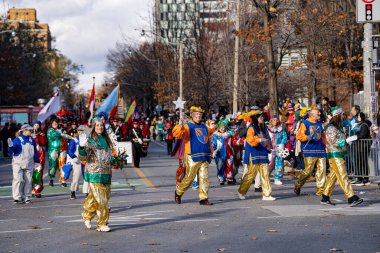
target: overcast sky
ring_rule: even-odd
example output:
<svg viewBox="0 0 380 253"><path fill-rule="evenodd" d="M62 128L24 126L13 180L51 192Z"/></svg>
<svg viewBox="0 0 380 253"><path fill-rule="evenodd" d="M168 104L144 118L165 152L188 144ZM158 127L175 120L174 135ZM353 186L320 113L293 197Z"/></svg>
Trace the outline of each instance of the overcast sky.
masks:
<svg viewBox="0 0 380 253"><path fill-rule="evenodd" d="M48 23L52 35L56 40L52 46L77 64L83 64L84 68L84 75L79 75L79 84L81 88L86 89L90 88L92 84L92 77L95 76L97 85L103 84L103 78L106 72L106 55L109 49L114 48L117 41L122 41L125 36L131 42L138 43L140 38L138 30L145 29L149 29L149 22L155 0L3 0L1 4L1 16L5 13L8 8L35 8L37 11L37 19L42 23Z"/></svg>

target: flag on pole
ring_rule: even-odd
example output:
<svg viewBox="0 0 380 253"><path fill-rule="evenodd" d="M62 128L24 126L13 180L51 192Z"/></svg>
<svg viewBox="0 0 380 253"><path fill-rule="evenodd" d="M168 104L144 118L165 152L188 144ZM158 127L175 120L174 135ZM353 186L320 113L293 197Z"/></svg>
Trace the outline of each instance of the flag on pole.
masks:
<svg viewBox="0 0 380 253"><path fill-rule="evenodd" d="M134 96L133 98L126 114L124 119L124 122L128 123L126 124L129 125L131 123L133 114L134 114L136 106L136 101Z"/></svg>
<svg viewBox="0 0 380 253"><path fill-rule="evenodd" d="M91 114L90 118L92 118L94 116L95 106L95 84L94 82L93 86L89 102L89 110Z"/></svg>
<svg viewBox="0 0 380 253"><path fill-rule="evenodd" d="M50 116L56 113L61 110L60 98L59 93L56 93L49 101L45 106L39 113L37 119L38 120L42 122L43 122Z"/></svg>
<svg viewBox="0 0 380 253"><path fill-rule="evenodd" d="M108 114L110 114L113 108L116 107L117 109L118 101L118 85L107 97L97 109L95 114L99 114L100 112L104 112Z"/></svg>

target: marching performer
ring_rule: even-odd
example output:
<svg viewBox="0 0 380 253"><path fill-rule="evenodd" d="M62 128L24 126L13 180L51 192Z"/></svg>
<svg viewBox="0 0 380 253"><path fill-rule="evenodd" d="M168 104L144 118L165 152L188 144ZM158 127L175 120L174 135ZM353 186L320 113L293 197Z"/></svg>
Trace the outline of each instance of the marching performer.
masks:
<svg viewBox="0 0 380 253"><path fill-rule="evenodd" d="M140 159L142 151L142 143L143 145L142 136L142 131L139 127L138 122L137 120L133 120L133 124L132 122L133 127L132 128L129 132L129 137L132 142L132 148L133 162L135 167L139 168L140 166Z"/></svg>
<svg viewBox="0 0 380 253"><path fill-rule="evenodd" d="M281 179L282 179L284 172L284 159L280 156L280 152L284 150L285 150L285 145L288 141L287 134L283 126L276 116L269 120L270 124L268 127L268 130L269 136L272 142L272 145L273 149L270 164L271 169L275 168L274 169L274 183L277 185L282 185Z"/></svg>
<svg viewBox="0 0 380 253"><path fill-rule="evenodd" d="M109 207L108 203L110 198L111 174L111 166L119 164L117 160L112 154L113 143L109 137L104 124L100 118L96 117L93 120L93 126L88 138L88 140L84 133L79 136L79 159L82 161L86 161L86 167L84 175L85 181L89 182L90 191L83 205L84 209L82 216L84 219L86 228L91 229L91 221L97 213L98 216L97 225L97 231L104 232L109 232L110 230L108 225L109 215Z"/></svg>
<svg viewBox="0 0 380 253"><path fill-rule="evenodd" d="M269 141L265 130L262 127L264 120L261 110L257 112L251 116L252 120L252 124L249 125L247 132L245 151L244 158L244 164L247 164L248 166L247 172L243 175L241 184L238 190L238 197L243 200L250 187L258 172L260 173L262 188L262 200L267 201L273 201L276 199L271 196L272 190L270 183L268 164L269 164L268 155L270 147L270 139Z"/></svg>
<svg viewBox="0 0 380 253"><path fill-rule="evenodd" d="M208 174L208 167L211 160L211 148L210 137L215 129L208 129L201 121L204 110L200 107L192 106L190 112L192 119L185 124L182 118L179 123L173 129L173 135L178 139L182 139L185 143L184 161L186 170L186 174L177 188L175 192L175 201L177 204L181 204L181 197L190 186L197 175L198 175L199 184L198 193L199 193L200 205L213 205L208 200L208 191L209 187Z"/></svg>
<svg viewBox="0 0 380 253"><path fill-rule="evenodd" d="M61 137L68 139L72 139L69 135L62 133L60 129L58 129L58 123L57 119L52 119L50 123L50 127L47 132L48 146L49 171L50 182L49 185L54 187L53 180L58 169L59 169L58 158L60 154L61 146ZM59 173L59 174L61 178L61 173ZM62 157L61 159L61 164L62 162Z"/></svg>
<svg viewBox="0 0 380 253"><path fill-rule="evenodd" d="M304 158L305 168L300 174L300 178L295 184L294 192L300 196L301 188L305 183L310 176L314 168L315 164L317 164L316 179L317 186L317 190L316 194L320 196L323 192L326 179L326 155L324 142L325 136L322 124L319 120L321 114L318 107L312 107L309 113L309 118L301 123L297 132L296 138L301 141L301 147L303 154Z"/></svg>
<svg viewBox="0 0 380 253"><path fill-rule="evenodd" d="M164 118L162 115L156 123L156 130L158 137L159 141L163 141L164 139Z"/></svg>
<svg viewBox="0 0 380 253"><path fill-rule="evenodd" d="M79 181L82 174L82 169L84 169L84 166L78 158L79 137L83 132L84 134L85 126L81 125L77 128L77 133L72 136L74 138L70 140L68 148L68 154L67 163L71 163L72 167L72 174L71 193L71 199L76 199L76 193L79 189Z"/></svg>
<svg viewBox="0 0 380 253"><path fill-rule="evenodd" d="M47 143L47 139L44 133L42 132L41 123L40 121L36 121L33 125L33 131L32 136L36 144L36 148L39 158L39 162L41 166L39 182L39 184L34 184L33 189L33 193L36 198L41 198L41 193L43 190L43 178L45 162L45 152L44 147Z"/></svg>
<svg viewBox="0 0 380 253"><path fill-rule="evenodd" d="M345 165L346 147L345 133L343 131L343 127L342 122L343 110L337 106L330 109L332 117L329 122L325 129L326 137L326 144L327 156L329 160L330 166L330 172L326 179L325 187L322 195L321 204L330 205L336 205L329 200L335 186L337 180L339 184L345 195L348 200L348 205L352 207L360 204L364 201L354 194L348 178L347 170Z"/></svg>
<svg viewBox="0 0 380 253"><path fill-rule="evenodd" d="M228 184L235 184L236 182L235 178L234 161L234 153L232 145L232 137L230 132L226 131L227 124L224 120L218 123L218 130L213 133L212 138L212 144L214 151L214 155L215 161L217 168L217 176L221 185L223 185L227 181Z"/></svg>
<svg viewBox="0 0 380 253"><path fill-rule="evenodd" d="M34 130L29 124L25 124L21 126L19 132L19 136L12 141L10 137L8 140L8 150L9 154L13 155L12 164L13 173L12 190L13 199L15 204L20 203L30 203L30 200L32 188L32 177L34 168L39 171L41 170L41 165L39 164L39 160L38 153L36 149L36 144L31 135L31 130Z"/></svg>

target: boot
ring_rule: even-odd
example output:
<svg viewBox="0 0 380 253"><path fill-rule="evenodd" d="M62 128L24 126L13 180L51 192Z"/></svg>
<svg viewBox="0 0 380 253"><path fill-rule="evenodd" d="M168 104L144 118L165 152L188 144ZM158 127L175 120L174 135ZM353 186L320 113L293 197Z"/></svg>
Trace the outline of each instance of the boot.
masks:
<svg viewBox="0 0 380 253"><path fill-rule="evenodd" d="M71 191L71 195L70 199L76 199L75 191Z"/></svg>
<svg viewBox="0 0 380 253"><path fill-rule="evenodd" d="M49 182L49 186L54 187L54 184L52 178Z"/></svg>
<svg viewBox="0 0 380 253"><path fill-rule="evenodd" d="M208 199L205 199L200 201L200 205L208 205L206 206L210 205L213 205L213 203L209 202Z"/></svg>
<svg viewBox="0 0 380 253"><path fill-rule="evenodd" d="M177 195L176 191L175 193L175 201L177 204L181 204L181 196L179 195Z"/></svg>

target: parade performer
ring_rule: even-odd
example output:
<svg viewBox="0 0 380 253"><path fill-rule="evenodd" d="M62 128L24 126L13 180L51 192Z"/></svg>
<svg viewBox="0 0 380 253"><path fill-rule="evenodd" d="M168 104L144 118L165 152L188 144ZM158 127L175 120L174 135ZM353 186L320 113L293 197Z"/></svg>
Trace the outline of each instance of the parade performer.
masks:
<svg viewBox="0 0 380 253"><path fill-rule="evenodd" d="M272 146L273 148L271 156L270 166L273 171L274 168L274 183L277 185L282 185L281 179L282 179L284 172L284 158L279 154L285 150L285 145L287 142L287 134L283 126L276 116L271 118L269 122L268 131L270 139L272 142Z"/></svg>
<svg viewBox="0 0 380 253"><path fill-rule="evenodd" d="M314 168L315 164L317 164L316 179L317 186L317 190L316 194L320 196L323 192L326 178L326 155L324 142L325 136L323 129L322 123L319 121L320 117L320 112L318 107L312 107L309 113L309 118L301 123L296 135L297 139L301 141L301 147L303 154L304 158L305 168L300 174L300 178L295 184L294 192L300 196L301 188L305 183L310 176Z"/></svg>
<svg viewBox="0 0 380 253"><path fill-rule="evenodd" d="M41 166L39 182L39 184L34 184L33 189L33 193L36 198L41 198L41 193L43 190L43 178L45 162L45 152L44 147L47 143L47 139L44 133L42 132L41 123L40 121L36 121L33 125L33 129L32 136L36 144L36 148L39 158L39 162Z"/></svg>
<svg viewBox="0 0 380 253"><path fill-rule="evenodd" d="M167 121L165 124L164 135L165 133L165 140L167 144L167 154L170 155L172 153L173 149L173 142L174 138L172 130L174 130L173 129L172 125L170 121Z"/></svg>
<svg viewBox="0 0 380 253"><path fill-rule="evenodd" d="M77 125L76 121L74 121L71 123L71 127L69 131L68 132L69 135L74 138L74 136L77 136Z"/></svg>
<svg viewBox="0 0 380 253"><path fill-rule="evenodd" d="M232 137L230 132L226 131L227 124L224 120L218 123L218 130L213 133L212 138L212 144L214 151L213 156L215 159L217 170L217 176L219 180L220 185L223 185L227 181L228 184L235 184L236 182L235 178L234 161L234 153L232 145Z"/></svg>
<svg viewBox="0 0 380 253"><path fill-rule="evenodd" d="M162 115L156 123L156 130L158 137L159 141L163 141L164 139L164 120Z"/></svg>
<svg viewBox="0 0 380 253"><path fill-rule="evenodd" d="M208 174L208 167L211 160L211 148L210 137L215 129L207 128L201 121L204 110L200 107L192 106L190 112L192 119L185 124L182 118L180 119L179 124L173 128L173 135L178 139L185 141L185 151L184 160L186 171L186 175L178 186L175 192L175 202L180 205L181 201L181 197L190 186L197 174L199 182L198 194L199 192L200 205L213 205L208 200L208 191L209 187Z"/></svg>
<svg viewBox="0 0 380 253"><path fill-rule="evenodd" d="M59 176L59 180L62 186L63 187L67 187L67 183L65 179L63 178L61 173L62 171L62 167L66 164L67 158L68 143L69 141L72 137L69 135L68 134L66 121L64 119L64 123L61 129L60 130L62 135L61 136L61 143L59 152L58 163Z"/></svg>
<svg viewBox="0 0 380 253"><path fill-rule="evenodd" d="M35 142L31 136L31 130L34 130L29 124L25 124L21 126L19 132L19 136L12 141L10 137L8 140L8 150L9 154L13 155L12 164L13 175L12 188L12 195L15 203L30 203L30 200L32 188L32 181L33 169L41 172L41 166L39 163L39 158Z"/></svg>
<svg viewBox="0 0 380 253"><path fill-rule="evenodd" d="M122 132L121 123L120 125L117 118L113 119L112 122L111 129L113 133L116 137L117 141L119 142L121 141L123 136L122 137Z"/></svg>
<svg viewBox="0 0 380 253"><path fill-rule="evenodd" d="M108 225L109 215L109 207L108 203L110 198L111 174L111 166L118 164L117 158L112 155L112 142L108 135L104 124L100 118L96 117L93 120L93 126L88 138L83 133L79 137L79 159L86 162L86 166L84 176L85 181L89 182L90 191L83 205L84 209L82 216L84 219L86 228L91 229L91 221L95 215L98 215L97 226L97 231L104 232L109 232L110 230Z"/></svg>
<svg viewBox="0 0 380 253"><path fill-rule="evenodd" d="M247 132L245 151L244 158L244 164L247 164L248 166L247 172L243 175L241 184L238 190L238 197L241 199L245 199L245 196L249 189L258 172L259 172L261 177L262 191L262 200L267 201L273 201L276 199L271 196L272 190L270 183L270 180L268 166L269 162L268 155L270 147L270 140L262 126L264 122L261 110L252 116L252 124L249 125Z"/></svg>
<svg viewBox="0 0 380 253"><path fill-rule="evenodd" d="M143 145L142 136L142 132L140 128L139 127L137 119L132 122L133 127L129 132L129 137L132 142L132 146L133 162L135 167L139 168L140 166L140 159L142 151L142 143Z"/></svg>
<svg viewBox="0 0 380 253"><path fill-rule="evenodd" d="M339 184L345 195L348 200L348 205L352 207L360 204L364 201L354 194L352 187L349 181L348 176L346 169L345 163L346 149L346 141L345 134L343 131L343 127L342 122L343 110L338 106L331 108L330 114L333 115L325 129L326 137L326 146L327 156L329 160L330 166L330 172L326 179L325 187L322 195L321 204L330 205L336 205L330 201L330 199L335 186L337 180Z"/></svg>
<svg viewBox="0 0 380 253"><path fill-rule="evenodd" d="M84 166L78 158L79 139L79 135L83 134L86 127L82 125L77 128L77 133L73 136L74 138L70 140L68 148L68 154L67 163L70 163L72 166L72 182L70 187L71 189L71 194L70 198L72 199L76 199L76 193L79 189L79 181L82 174L82 170L84 169Z"/></svg>
<svg viewBox="0 0 380 253"><path fill-rule="evenodd" d="M67 138L68 139L72 139L69 135L62 133L60 129L58 129L58 123L57 119L52 119L47 133L48 145L48 150L49 168L50 186L54 186L53 181L53 180L58 169L59 169L58 158L60 154L61 146L61 137ZM61 173L59 173L60 175L61 177Z"/></svg>

